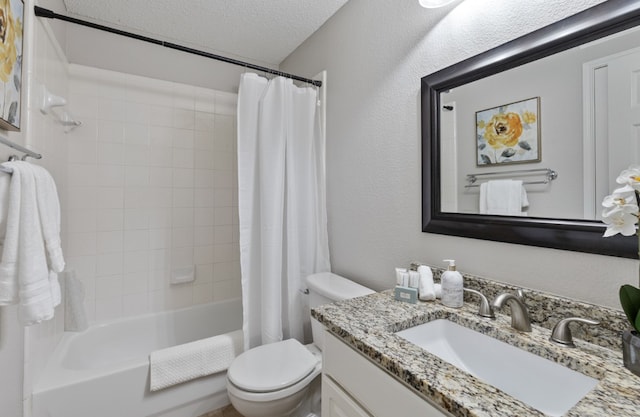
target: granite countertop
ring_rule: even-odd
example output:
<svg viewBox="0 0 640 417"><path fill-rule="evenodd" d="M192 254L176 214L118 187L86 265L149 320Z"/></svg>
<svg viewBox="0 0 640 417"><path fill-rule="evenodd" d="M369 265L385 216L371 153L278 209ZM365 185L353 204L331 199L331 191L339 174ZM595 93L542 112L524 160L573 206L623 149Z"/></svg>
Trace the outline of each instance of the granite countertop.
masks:
<svg viewBox="0 0 640 417"><path fill-rule="evenodd" d="M514 330L510 325L510 318L502 310L496 313L497 320L484 319L476 315L478 305L467 301L461 309L448 308L439 301L412 304L396 301L392 291L386 291L322 306L312 310L312 315L327 327L331 332L379 366L423 396L456 416L534 416L543 414L518 400L487 384L394 334L398 331L436 319L444 318L473 329L563 365L599 380L599 384L565 415L570 416L636 416L640 414L640 378L629 372L622 364L621 350L604 347L575 338L576 348L563 347L548 341L551 331L534 323L532 333L522 333Z"/></svg>

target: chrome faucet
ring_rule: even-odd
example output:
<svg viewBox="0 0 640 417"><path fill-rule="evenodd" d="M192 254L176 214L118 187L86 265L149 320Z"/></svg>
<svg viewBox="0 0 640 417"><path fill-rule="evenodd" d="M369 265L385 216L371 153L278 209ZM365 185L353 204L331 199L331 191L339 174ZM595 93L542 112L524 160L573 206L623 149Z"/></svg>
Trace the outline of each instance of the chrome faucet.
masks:
<svg viewBox="0 0 640 417"><path fill-rule="evenodd" d="M495 315L493 309L489 303L487 299L481 292L468 288L464 288L464 291L475 295L479 297L480 299L479 309L477 313L479 316L487 318L495 318Z"/></svg>
<svg viewBox="0 0 640 417"><path fill-rule="evenodd" d="M565 346L571 347L575 347L569 325L572 322L578 322L587 324L592 325L596 325L600 324L598 321L576 317L572 317L570 318L566 318L561 320L554 326L550 340L555 343Z"/></svg>
<svg viewBox="0 0 640 417"><path fill-rule="evenodd" d="M528 311L522 300L522 292L518 290L518 295L514 295L509 293L503 293L497 296L492 303L492 307L496 309L502 308L507 302L511 310L511 326L515 329L522 332L531 332L531 325Z"/></svg>

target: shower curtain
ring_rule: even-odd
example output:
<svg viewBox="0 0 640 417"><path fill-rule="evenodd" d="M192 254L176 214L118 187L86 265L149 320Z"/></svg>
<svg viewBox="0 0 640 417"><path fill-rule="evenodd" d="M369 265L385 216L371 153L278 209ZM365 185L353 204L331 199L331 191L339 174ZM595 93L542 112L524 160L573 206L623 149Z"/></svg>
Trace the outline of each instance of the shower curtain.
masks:
<svg viewBox="0 0 640 417"><path fill-rule="evenodd" d="M240 242L240 258L241 262L244 342L245 349L290 338L304 342L305 328L309 329L308 303L303 292L306 288L305 277L311 273L330 271L327 229L325 178L325 141L321 123L316 89L311 87L296 87L290 79L279 77L269 80L252 73L245 73L241 77L238 99L238 167Z"/></svg>

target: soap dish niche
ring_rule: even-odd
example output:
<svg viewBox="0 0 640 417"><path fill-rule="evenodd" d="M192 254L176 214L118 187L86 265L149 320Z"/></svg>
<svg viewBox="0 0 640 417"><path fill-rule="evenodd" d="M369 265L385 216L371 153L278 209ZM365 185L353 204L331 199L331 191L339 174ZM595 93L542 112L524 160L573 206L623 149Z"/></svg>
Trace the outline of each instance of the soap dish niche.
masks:
<svg viewBox="0 0 640 417"><path fill-rule="evenodd" d="M188 283L195 281L195 266L191 266L183 267L173 269L171 273L170 284L173 285Z"/></svg>

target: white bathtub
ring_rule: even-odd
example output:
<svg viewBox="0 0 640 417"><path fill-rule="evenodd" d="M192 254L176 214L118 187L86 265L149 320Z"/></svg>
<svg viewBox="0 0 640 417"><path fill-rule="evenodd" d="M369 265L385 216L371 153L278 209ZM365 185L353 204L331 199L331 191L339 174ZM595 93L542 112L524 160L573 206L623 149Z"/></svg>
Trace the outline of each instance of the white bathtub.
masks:
<svg viewBox="0 0 640 417"><path fill-rule="evenodd" d="M225 386L226 373L222 372L155 392L149 392L149 367L148 356L152 351L230 332L242 328L242 310L240 298L173 311L120 320L92 327L82 333L65 333L33 391L33 417L146 417L194 417L229 404Z"/></svg>

